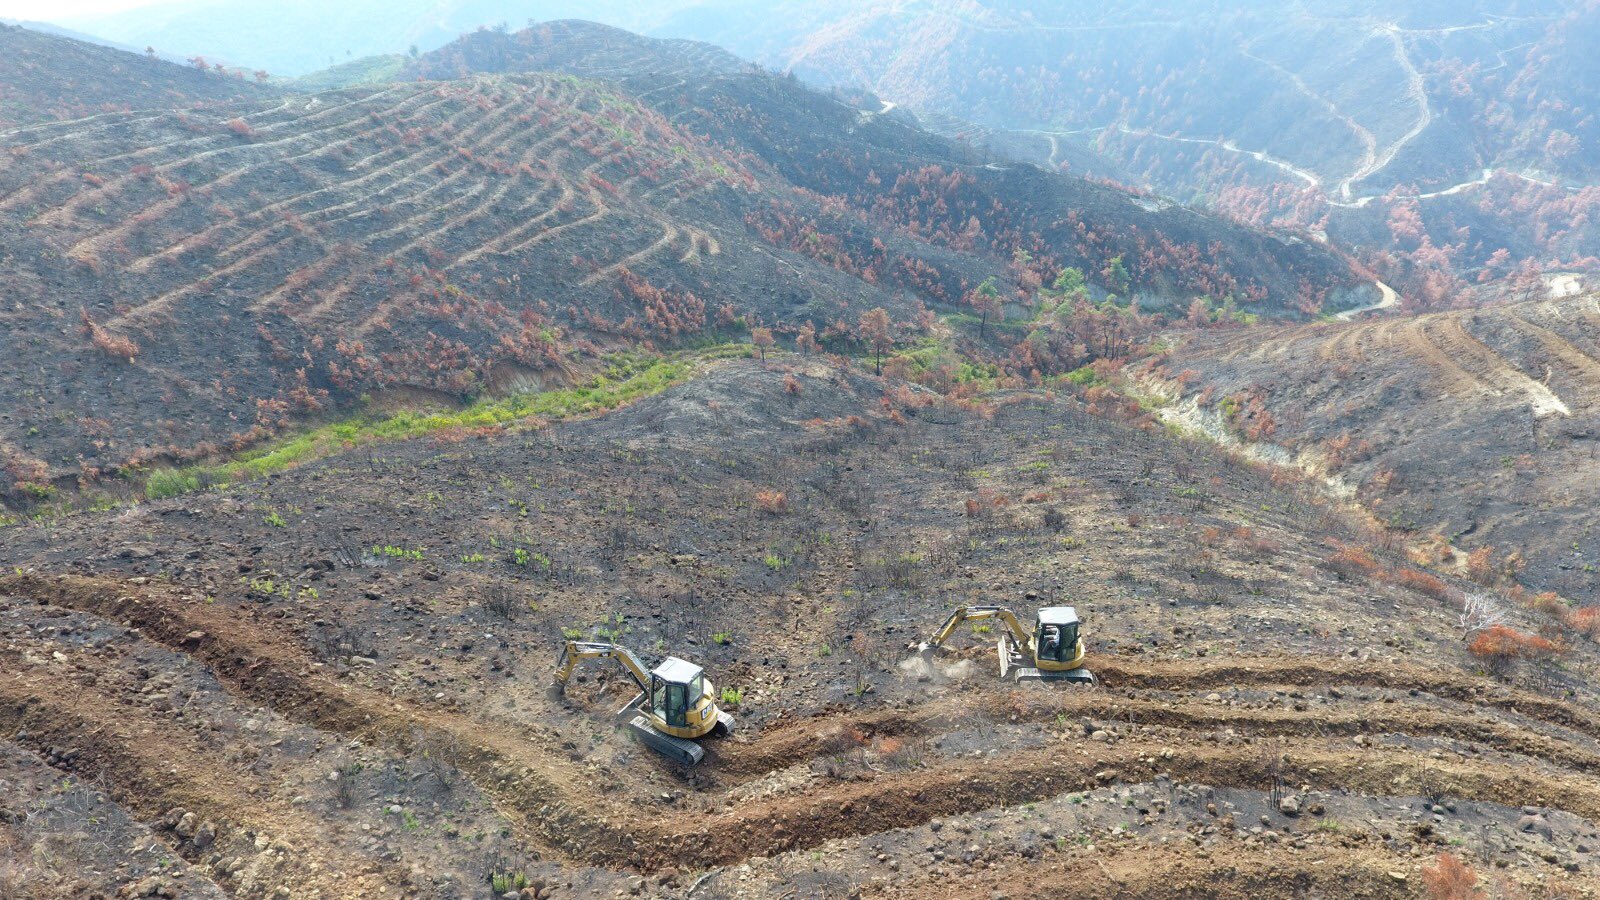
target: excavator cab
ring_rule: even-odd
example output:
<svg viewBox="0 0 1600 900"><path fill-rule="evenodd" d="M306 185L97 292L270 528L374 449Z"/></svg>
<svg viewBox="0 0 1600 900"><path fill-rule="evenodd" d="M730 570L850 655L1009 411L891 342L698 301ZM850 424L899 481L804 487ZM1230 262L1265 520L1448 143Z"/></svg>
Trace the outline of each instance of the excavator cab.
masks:
<svg viewBox="0 0 1600 900"><path fill-rule="evenodd" d="M1035 644L1040 662L1071 663L1077 658L1079 651L1079 621L1074 607L1052 607L1039 610L1035 633Z"/></svg>
<svg viewBox="0 0 1600 900"><path fill-rule="evenodd" d="M1064 681L1091 684L1096 683L1093 675L1083 667L1085 652L1080 633L1080 621L1074 607L1045 607L1039 610L1033 634L1033 665L1029 666L1017 651L1002 656L1003 675L1008 671L1018 680Z"/></svg>
<svg viewBox="0 0 1600 900"><path fill-rule="evenodd" d="M650 672L650 704L655 716L672 728L688 728L690 714L706 694L704 674L700 667L674 657L670 657Z"/></svg>

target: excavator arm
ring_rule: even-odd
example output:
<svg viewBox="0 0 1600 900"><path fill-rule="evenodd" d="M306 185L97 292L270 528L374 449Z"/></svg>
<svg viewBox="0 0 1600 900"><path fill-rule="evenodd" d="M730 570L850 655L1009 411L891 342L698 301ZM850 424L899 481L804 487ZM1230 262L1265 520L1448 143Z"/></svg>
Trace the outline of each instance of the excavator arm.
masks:
<svg viewBox="0 0 1600 900"><path fill-rule="evenodd" d="M616 659L635 682L641 691L648 692L650 680L647 670L633 652L621 646L605 643L569 641L564 645L558 661L554 680L557 685L565 685L579 662L586 659Z"/></svg>
<svg viewBox="0 0 1600 900"><path fill-rule="evenodd" d="M1025 648L1031 645L1032 636L1009 609L997 606L965 606L956 608L935 633L931 640L921 645L918 649L927 651L941 646L962 623L969 620L980 620L998 618L1002 620L1020 647Z"/></svg>

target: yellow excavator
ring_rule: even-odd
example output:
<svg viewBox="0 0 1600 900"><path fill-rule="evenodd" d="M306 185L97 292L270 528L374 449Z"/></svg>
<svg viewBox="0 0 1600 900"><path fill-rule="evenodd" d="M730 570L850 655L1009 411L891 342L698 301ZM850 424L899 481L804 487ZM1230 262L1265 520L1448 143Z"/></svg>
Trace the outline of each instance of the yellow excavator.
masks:
<svg viewBox="0 0 1600 900"><path fill-rule="evenodd" d="M913 647L925 658L931 657L964 621L999 618L1005 625L997 646L1002 679L1096 684L1094 675L1083 666L1085 651L1080 631L1080 621L1075 608L1067 606L1049 607L1039 609L1033 630L1029 632L1009 609L997 606L965 606L955 609L930 640Z"/></svg>
<svg viewBox="0 0 1600 900"><path fill-rule="evenodd" d="M648 672L634 652L615 644L569 641L563 646L552 686L552 695L560 696L579 662L586 659L615 659L637 685L640 692L617 713L637 740L669 758L688 766L697 765L706 752L696 741L710 734L724 735L733 731L733 717L717 708L713 684L699 666L672 656Z"/></svg>

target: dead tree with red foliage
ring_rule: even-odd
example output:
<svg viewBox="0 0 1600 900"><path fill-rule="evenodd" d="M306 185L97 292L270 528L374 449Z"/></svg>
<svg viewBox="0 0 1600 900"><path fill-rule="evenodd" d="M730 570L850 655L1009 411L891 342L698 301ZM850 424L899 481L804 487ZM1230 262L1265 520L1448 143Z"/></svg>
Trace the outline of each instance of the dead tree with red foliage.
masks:
<svg viewBox="0 0 1600 900"><path fill-rule="evenodd" d="M882 376L883 355L893 344L892 325L887 311L880 306L861 315L858 324L858 334L861 341L869 346L875 353L875 374Z"/></svg>

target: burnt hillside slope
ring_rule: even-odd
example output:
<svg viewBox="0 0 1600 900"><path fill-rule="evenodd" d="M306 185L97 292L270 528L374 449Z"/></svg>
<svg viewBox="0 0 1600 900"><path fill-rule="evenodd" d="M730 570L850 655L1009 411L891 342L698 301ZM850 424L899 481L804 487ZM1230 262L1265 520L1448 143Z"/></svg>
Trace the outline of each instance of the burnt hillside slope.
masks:
<svg viewBox="0 0 1600 900"><path fill-rule="evenodd" d="M102 125L113 127L133 111L188 108L275 96L277 89L247 78L173 64L167 61L15 26L0 24L0 131L10 127L103 115Z"/></svg>
<svg viewBox="0 0 1600 900"><path fill-rule="evenodd" d="M192 112L151 113L111 125L94 121L0 132L0 260L11 273L4 312L13 364L0 377L0 449L12 493L243 448L300 420L347 408L364 396L392 390L459 402L518 384L564 383L612 351L739 336L761 323L792 333L808 322L846 351L861 312L883 306L907 335L930 328L932 313L959 311L973 288L990 278L1015 297L1071 264L1152 306L1186 304L1193 296L1234 297L1267 316L1353 301L1371 288L1335 253L1290 237L1263 234L1115 190L1030 169L998 171L961 162L949 143L885 116L870 115L781 78L711 72L698 61L673 82L658 74L603 81L566 73L473 76L450 82L413 81ZM618 54L650 72L662 45L603 30ZM466 41L511 39L488 31Z"/></svg>

